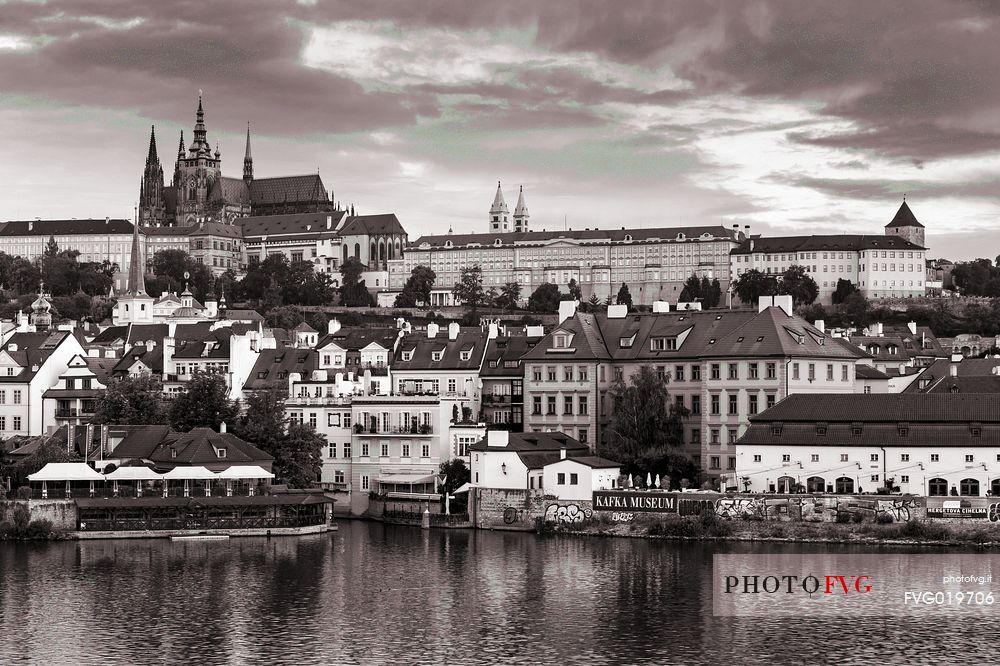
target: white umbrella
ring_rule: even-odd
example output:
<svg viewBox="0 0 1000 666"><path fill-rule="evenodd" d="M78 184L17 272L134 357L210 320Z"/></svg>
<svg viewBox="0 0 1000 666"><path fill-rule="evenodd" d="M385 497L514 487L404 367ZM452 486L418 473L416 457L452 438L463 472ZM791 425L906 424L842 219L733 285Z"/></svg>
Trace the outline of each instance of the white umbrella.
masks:
<svg viewBox="0 0 1000 666"><path fill-rule="evenodd" d="M661 485L661 481L660 476L661 475L657 474L655 480L655 487L660 489Z"/></svg>
<svg viewBox="0 0 1000 666"><path fill-rule="evenodd" d="M629 486L630 488L634 488L634 480L632 475L629 475Z"/></svg>
<svg viewBox="0 0 1000 666"><path fill-rule="evenodd" d="M647 488L652 487L652 479L651 474L647 471L646 486Z"/></svg>

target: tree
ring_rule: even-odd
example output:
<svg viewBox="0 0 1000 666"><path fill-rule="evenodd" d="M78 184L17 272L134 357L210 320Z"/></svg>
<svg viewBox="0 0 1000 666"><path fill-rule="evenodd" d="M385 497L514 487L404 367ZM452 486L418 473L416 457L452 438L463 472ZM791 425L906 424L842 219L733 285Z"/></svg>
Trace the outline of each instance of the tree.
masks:
<svg viewBox="0 0 1000 666"><path fill-rule="evenodd" d="M685 282L679 298L679 302L695 302L702 298L702 284L696 274L692 273Z"/></svg>
<svg viewBox="0 0 1000 666"><path fill-rule="evenodd" d="M436 273L429 267L421 264L416 266L411 270L411 274L400 293L396 296L395 307L415 307L419 304L426 306L430 304L430 295L432 287L436 279Z"/></svg>
<svg viewBox="0 0 1000 666"><path fill-rule="evenodd" d="M809 305L817 298L819 290L818 286L813 278L809 276L804 267L799 265L791 265L782 275L778 289L778 293L792 296L794 305Z"/></svg>
<svg viewBox="0 0 1000 666"><path fill-rule="evenodd" d="M282 306L266 310L265 320L270 327L290 330L294 328L304 321L304 316L300 308L293 306Z"/></svg>
<svg viewBox="0 0 1000 666"><path fill-rule="evenodd" d="M866 326L869 320L869 305L867 299L859 292L855 292L845 298L841 306L842 313L847 322L859 327Z"/></svg>
<svg viewBox="0 0 1000 666"><path fill-rule="evenodd" d="M774 295L778 287L775 278L756 269L749 269L739 276L734 285L734 291L742 302L749 305L756 305L760 296Z"/></svg>
<svg viewBox="0 0 1000 666"><path fill-rule="evenodd" d="M325 305L333 302L334 290L331 278L327 273L317 272L309 261L294 261L289 264L287 273L284 280L280 283L282 300L285 304L308 305Z"/></svg>
<svg viewBox="0 0 1000 666"><path fill-rule="evenodd" d="M374 304L373 298L369 292L365 283L361 276L366 268L357 257L349 257L341 266L340 270L342 279L340 288L341 304L350 307L368 307Z"/></svg>
<svg viewBox="0 0 1000 666"><path fill-rule="evenodd" d="M447 462L441 463L439 467L440 474L446 476L443 486L443 492L448 495L452 495L456 490L471 481L471 473L463 458L453 458ZM452 513L464 513L467 509L467 494L463 494L450 501L450 509Z"/></svg>
<svg viewBox="0 0 1000 666"><path fill-rule="evenodd" d="M633 307L633 301L628 286L623 282L617 294L616 301L618 305L626 305L630 309Z"/></svg>
<svg viewBox="0 0 1000 666"><path fill-rule="evenodd" d="M655 460L664 469L643 469L654 473L669 474L666 468L667 455L676 453L677 448L683 444L683 417L687 416L687 410L678 406L670 397L667 377L658 375L651 366L641 366L627 384L621 379L611 388L612 411L606 444L602 445L602 455L622 463L625 468L637 471L641 460Z"/></svg>
<svg viewBox="0 0 1000 666"><path fill-rule="evenodd" d="M458 302L470 308L475 309L484 303L485 298L485 294L483 286L482 271L480 265L475 265L470 267L464 267L461 271L461 277L459 282L454 285L453 290L453 295Z"/></svg>
<svg viewBox="0 0 1000 666"><path fill-rule="evenodd" d="M186 384L186 389L173 399L169 412L170 425L176 430L187 431L197 427L207 427L218 431L222 422L235 423L240 411L238 405L227 397L228 390L222 374L198 373Z"/></svg>
<svg viewBox="0 0 1000 666"><path fill-rule="evenodd" d="M714 278L711 283L709 292L705 299L709 302L708 308L715 308L720 305L722 298L722 292L721 285L718 278Z"/></svg>
<svg viewBox="0 0 1000 666"><path fill-rule="evenodd" d="M79 460L79 456L68 452L65 442L57 442L53 436L42 436L44 439L30 456L14 464L0 466L0 477L9 477L12 488L29 485L28 476L39 471L49 463L61 463Z"/></svg>
<svg viewBox="0 0 1000 666"><path fill-rule="evenodd" d="M150 375L139 375L111 381L103 394L97 399L94 419L96 423L119 425L146 425L163 424L165 415L162 394L162 387L157 377Z"/></svg>
<svg viewBox="0 0 1000 666"><path fill-rule="evenodd" d="M170 291L180 293L186 288L190 289L197 299L206 299L212 292L214 279L208 266L197 261L186 252L178 249L160 250L154 254L151 264L152 271L156 279L148 283L151 292L158 290L157 294Z"/></svg>
<svg viewBox="0 0 1000 666"><path fill-rule="evenodd" d="M596 294L592 294L588 302L591 308L591 309L595 309L600 305L601 301Z"/></svg>
<svg viewBox="0 0 1000 666"><path fill-rule="evenodd" d="M274 468L276 476L289 486L295 488L306 488L314 485L320 474L322 462L322 450L326 443L326 439L311 427L301 423L293 422L289 424L287 434L280 441L280 445L275 454Z"/></svg>
<svg viewBox="0 0 1000 666"><path fill-rule="evenodd" d="M854 283L848 279L840 278L837 282L836 289L832 296L832 303L836 305L844 302L846 298L852 294L857 292L858 290Z"/></svg>
<svg viewBox="0 0 1000 666"><path fill-rule="evenodd" d="M551 313L559 311L560 295L558 286L552 283L545 282L541 284L529 297L527 306L530 311L537 312L544 312Z"/></svg>
<svg viewBox="0 0 1000 666"><path fill-rule="evenodd" d="M46 245L44 252L44 256L52 258L59 256L59 248L54 238L54 235L50 235L50 237Z"/></svg>
<svg viewBox="0 0 1000 666"><path fill-rule="evenodd" d="M568 284L568 295L570 300L582 301L582 290L575 278L571 278Z"/></svg>
<svg viewBox="0 0 1000 666"><path fill-rule="evenodd" d="M521 285L517 282L507 282L501 288L496 300L496 306L505 310L513 310L517 308L521 292Z"/></svg>

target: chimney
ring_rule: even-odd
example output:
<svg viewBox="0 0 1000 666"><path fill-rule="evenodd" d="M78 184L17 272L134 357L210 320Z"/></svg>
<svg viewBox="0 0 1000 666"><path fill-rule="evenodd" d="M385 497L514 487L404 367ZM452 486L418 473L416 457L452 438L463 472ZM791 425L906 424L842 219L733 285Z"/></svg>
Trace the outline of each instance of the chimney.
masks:
<svg viewBox="0 0 1000 666"><path fill-rule="evenodd" d="M907 327L911 334L915 335L917 332L917 325L915 321L911 321L907 323Z"/></svg>
<svg viewBox="0 0 1000 666"><path fill-rule="evenodd" d="M949 375L952 377L957 377L958 371L958 364L953 360L949 367Z"/></svg>
<svg viewBox="0 0 1000 666"><path fill-rule="evenodd" d="M565 446L560 447L560 460L565 460L567 456L567 450Z"/></svg>
<svg viewBox="0 0 1000 666"><path fill-rule="evenodd" d="M752 239L750 239L749 244L749 251L752 253L754 250L755 245L755 241Z"/></svg>
<svg viewBox="0 0 1000 666"><path fill-rule="evenodd" d="M665 301L658 301L653 301L653 313L666 313L670 311L670 307L669 302Z"/></svg>
<svg viewBox="0 0 1000 666"><path fill-rule="evenodd" d="M332 229L332 215L327 215L326 220L326 226L327 230Z"/></svg>
<svg viewBox="0 0 1000 666"><path fill-rule="evenodd" d="M487 433L487 447L506 447L509 442L509 432L505 430L489 430Z"/></svg>
<svg viewBox="0 0 1000 666"><path fill-rule="evenodd" d="M450 322L448 328L448 336L450 341L456 340L460 331L460 324L457 322Z"/></svg>
<svg viewBox="0 0 1000 666"><path fill-rule="evenodd" d="M560 323L574 316L579 303L577 300L568 300L559 302L559 321Z"/></svg>
<svg viewBox="0 0 1000 666"><path fill-rule="evenodd" d="M765 295L758 297L758 313L762 312L769 307L774 306L774 297Z"/></svg>
<svg viewBox="0 0 1000 666"><path fill-rule="evenodd" d="M814 327L822 333L825 333L825 320L819 319L814 322Z"/></svg>
<svg viewBox="0 0 1000 666"><path fill-rule="evenodd" d="M439 325L435 322L430 322L427 326L427 337L431 339L436 338L439 331Z"/></svg>
<svg viewBox="0 0 1000 666"><path fill-rule="evenodd" d="M793 306L793 299L791 295L777 295L773 297L775 307L779 307L790 317L792 316L794 311Z"/></svg>
<svg viewBox="0 0 1000 666"><path fill-rule="evenodd" d="M328 334L331 335L335 334L341 329L341 324L338 319L334 317L328 321Z"/></svg>
<svg viewBox="0 0 1000 666"><path fill-rule="evenodd" d="M227 432L227 425L225 421L220 422L220 426L219 430L220 434L226 434Z"/></svg>
<svg viewBox="0 0 1000 666"><path fill-rule="evenodd" d="M622 319L626 317L628 313L628 307L625 305L609 305L607 308L607 319Z"/></svg>

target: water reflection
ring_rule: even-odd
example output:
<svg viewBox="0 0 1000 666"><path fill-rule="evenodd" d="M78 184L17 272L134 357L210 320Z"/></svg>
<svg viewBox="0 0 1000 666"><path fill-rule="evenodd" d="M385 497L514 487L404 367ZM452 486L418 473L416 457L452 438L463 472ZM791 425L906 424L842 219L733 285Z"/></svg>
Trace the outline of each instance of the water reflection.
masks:
<svg viewBox="0 0 1000 666"><path fill-rule="evenodd" d="M662 542L622 539L539 537L530 534L424 530L345 521L339 533L301 538L235 539L226 542L108 541L0 545L0 654L4 663L114 663L198 661L209 663L612 663L851 663L953 661L960 655L992 661L988 640L997 621L936 616L918 619L898 618L713 618L710 562L714 553L823 552L827 547ZM836 552L866 552L844 547Z"/></svg>

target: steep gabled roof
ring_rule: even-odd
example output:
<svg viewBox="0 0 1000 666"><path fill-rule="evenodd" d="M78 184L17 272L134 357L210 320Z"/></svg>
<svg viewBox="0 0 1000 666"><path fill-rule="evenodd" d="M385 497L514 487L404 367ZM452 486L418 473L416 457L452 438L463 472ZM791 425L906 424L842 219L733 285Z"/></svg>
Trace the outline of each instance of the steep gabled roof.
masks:
<svg viewBox="0 0 1000 666"><path fill-rule="evenodd" d="M592 314L577 312L574 316L565 320L522 357L525 361L590 360L610 360L611 356L596 317ZM573 337L568 351L564 349L556 351L553 342L555 335L561 332L571 333Z"/></svg>
<svg viewBox="0 0 1000 666"><path fill-rule="evenodd" d="M251 216L239 219L238 223L242 230L243 237L249 240L258 239L263 236L277 236L281 237L293 235L306 234L310 236L329 235L334 235L341 219L345 216L345 211L329 211L325 212L295 213L291 214Z"/></svg>
<svg viewBox="0 0 1000 666"><path fill-rule="evenodd" d="M332 343L347 351L359 351L372 343L376 343L391 351L395 340L398 335L398 329L381 327L358 327L353 326L341 328L334 334L328 334L319 339L315 349L321 349L328 344Z"/></svg>
<svg viewBox="0 0 1000 666"><path fill-rule="evenodd" d="M318 369L318 353L312 349L279 348L262 350L243 387L244 390L288 389L288 374L297 373L304 377L308 377L312 371Z"/></svg>
<svg viewBox="0 0 1000 666"><path fill-rule="evenodd" d="M460 328L455 340L449 340L447 328L442 329L435 338L428 338L426 333L413 333L404 337L399 344L391 364L393 371L420 370L475 370L481 367L487 340L487 333L477 327ZM411 360L403 360L403 353L413 351ZM440 360L434 360L433 355L437 351L443 352ZM467 360L462 359L462 351L469 351Z"/></svg>
<svg viewBox="0 0 1000 666"><path fill-rule="evenodd" d="M714 343L709 343L702 355L706 357L804 357L852 359L863 358L865 354L843 340L826 335L799 317L789 315L780 307L772 306L764 309L755 316Z"/></svg>
<svg viewBox="0 0 1000 666"><path fill-rule="evenodd" d="M340 235L406 235L405 231L394 213L365 215L350 216L340 231Z"/></svg>
<svg viewBox="0 0 1000 666"><path fill-rule="evenodd" d="M290 176L256 179L252 181L249 189L250 201L252 205L267 205L271 204L324 202L328 201L326 189L321 178L317 173L308 175Z"/></svg>
<svg viewBox="0 0 1000 666"><path fill-rule="evenodd" d="M697 357L710 347L710 341L718 341L756 316L754 312L746 310L711 310L707 311L681 311L627 316L623 318L609 318L605 315L598 315L598 320L610 353L615 360L644 360L652 363ZM677 349L653 349L652 339L661 338L677 338ZM631 341L630 345L622 346L623 338Z"/></svg>
<svg viewBox="0 0 1000 666"><path fill-rule="evenodd" d="M543 339L538 337L516 336L509 337L501 337L490 340L486 350L484 362L480 374L484 377L522 377L524 373L524 366L521 358Z"/></svg>
<svg viewBox="0 0 1000 666"><path fill-rule="evenodd" d="M751 422L786 422L900 423L962 423L975 422L1000 424L1000 394L971 394L967 395L903 393L895 394L814 394L792 393L773 407L749 418Z"/></svg>
<svg viewBox="0 0 1000 666"><path fill-rule="evenodd" d="M209 195L209 200L213 202L222 202L249 205L251 199L250 194L250 190L247 186L246 182L241 179L229 177L220 177L215 183Z"/></svg>
<svg viewBox="0 0 1000 666"><path fill-rule="evenodd" d="M171 431L168 426L155 425L133 430L113 451L111 455L118 458L144 459L159 463L174 465L199 465L223 461L230 464L255 463L272 461L274 457L230 433L218 433L208 428L195 428L185 433ZM224 458L217 452L225 448Z"/></svg>

